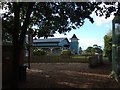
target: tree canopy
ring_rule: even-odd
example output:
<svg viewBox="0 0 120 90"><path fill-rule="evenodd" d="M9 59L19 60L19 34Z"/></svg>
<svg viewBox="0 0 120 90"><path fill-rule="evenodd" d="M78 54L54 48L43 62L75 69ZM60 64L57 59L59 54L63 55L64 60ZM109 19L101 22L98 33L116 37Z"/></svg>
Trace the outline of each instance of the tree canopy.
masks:
<svg viewBox="0 0 120 90"><path fill-rule="evenodd" d="M33 36L37 35L39 37L43 37L43 36L47 38L49 36L53 36L53 35L57 30L59 33L63 33L71 31L71 29L74 29L79 28L83 25L86 18L88 19L93 23L94 21L92 17L90 15L94 10L96 14L96 15L101 16L105 15L106 17L106 18L110 16L112 12L116 11L117 12L120 7L119 6L119 2L117 7L115 6L115 2L111 2L107 3L105 2L106 5L114 5L107 8L104 4L104 7L101 7L102 2L35 2L29 2L31 3L25 2L18 2L20 3L13 2L4 3L6 2L3 3L3 8L9 9L8 10L8 12L3 14L2 16L3 22L3 30L6 29L9 34L14 33L13 28L13 22L15 14L14 13L14 7L16 10L16 5L13 5L16 3L18 8L19 8L19 25L20 29L18 33L19 33L19 35L23 32L22 28L23 28L25 21L28 16L26 18L27 13L31 10L29 24L27 28L28 29L33 29L33 25L34 26L38 28L34 28L34 32ZM31 8L31 9L28 8L32 7Z"/></svg>

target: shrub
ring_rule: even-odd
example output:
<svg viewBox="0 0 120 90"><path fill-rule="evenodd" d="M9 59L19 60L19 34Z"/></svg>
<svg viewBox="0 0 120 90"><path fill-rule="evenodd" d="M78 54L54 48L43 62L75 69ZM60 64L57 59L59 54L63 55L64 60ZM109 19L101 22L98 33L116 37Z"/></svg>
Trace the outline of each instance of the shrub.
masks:
<svg viewBox="0 0 120 90"><path fill-rule="evenodd" d="M63 50L61 53L62 56L68 56L72 55L72 52L69 50Z"/></svg>
<svg viewBox="0 0 120 90"><path fill-rule="evenodd" d="M33 50L33 55L38 55L36 56L42 55L46 55L46 52L42 49L37 49L37 48Z"/></svg>

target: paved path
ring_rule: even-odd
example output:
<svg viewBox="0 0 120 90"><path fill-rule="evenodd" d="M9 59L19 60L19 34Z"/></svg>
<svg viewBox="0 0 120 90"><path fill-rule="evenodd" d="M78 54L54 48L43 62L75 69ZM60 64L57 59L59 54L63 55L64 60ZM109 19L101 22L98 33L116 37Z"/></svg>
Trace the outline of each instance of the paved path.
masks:
<svg viewBox="0 0 120 90"><path fill-rule="evenodd" d="M111 71L111 64L105 64L96 68L92 69L90 69L86 63L32 63L31 65L31 69L27 69L27 78L26 82L24 82L20 83L20 88L117 88L118 86L116 82L112 79L109 76L109 75Z"/></svg>

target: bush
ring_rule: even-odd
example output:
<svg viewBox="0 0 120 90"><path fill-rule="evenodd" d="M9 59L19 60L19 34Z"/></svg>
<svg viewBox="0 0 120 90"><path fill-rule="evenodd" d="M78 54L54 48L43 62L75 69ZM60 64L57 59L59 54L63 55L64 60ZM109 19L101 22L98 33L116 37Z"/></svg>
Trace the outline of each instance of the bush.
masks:
<svg viewBox="0 0 120 90"><path fill-rule="evenodd" d="M62 56L71 56L72 54L73 53L69 50L63 50L61 53Z"/></svg>
<svg viewBox="0 0 120 90"><path fill-rule="evenodd" d="M36 56L45 55L47 54L44 50L40 49L37 49L37 48L33 50L33 55L38 55Z"/></svg>

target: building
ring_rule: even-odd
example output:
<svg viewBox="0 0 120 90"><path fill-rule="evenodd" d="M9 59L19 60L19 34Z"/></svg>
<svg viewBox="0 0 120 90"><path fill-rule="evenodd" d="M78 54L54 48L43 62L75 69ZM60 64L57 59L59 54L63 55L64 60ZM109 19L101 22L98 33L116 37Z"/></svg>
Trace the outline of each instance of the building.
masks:
<svg viewBox="0 0 120 90"><path fill-rule="evenodd" d="M70 50L75 54L79 54L79 44L78 40L80 40L76 37L75 33L72 37L71 39L70 37L71 42L70 43Z"/></svg>
<svg viewBox="0 0 120 90"><path fill-rule="evenodd" d="M33 39L32 42L32 46L34 47L38 47L44 50L49 54L60 55L61 51L67 49L71 50L73 54L79 54L79 48L78 50L79 44L78 40L80 40L76 37L75 33L72 37L71 39L70 37L70 41L66 38L54 38L40 39Z"/></svg>
<svg viewBox="0 0 120 90"><path fill-rule="evenodd" d="M35 47L39 47L43 49L44 51L45 49L47 53L50 54L50 53L55 55L59 55L60 54L62 50L67 49L69 49L70 44L67 38L50 38L46 39L41 39L33 40L33 46Z"/></svg>

